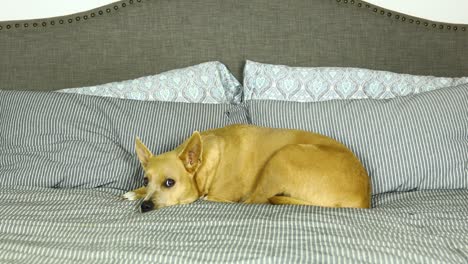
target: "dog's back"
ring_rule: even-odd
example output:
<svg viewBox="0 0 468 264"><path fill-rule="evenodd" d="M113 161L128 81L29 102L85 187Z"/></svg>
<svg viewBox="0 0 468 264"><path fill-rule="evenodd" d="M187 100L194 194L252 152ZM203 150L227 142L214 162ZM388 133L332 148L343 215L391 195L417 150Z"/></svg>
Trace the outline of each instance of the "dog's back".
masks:
<svg viewBox="0 0 468 264"><path fill-rule="evenodd" d="M205 178L205 183L209 185L209 195L217 200L222 201L230 201L265 202L277 200L283 203L289 199L284 196L292 196L293 191L283 189L285 188L301 190L300 197L288 197L295 203L302 200L306 203L327 206L340 206L347 205L346 201L337 201L333 198L329 199L331 204L319 204L306 198L318 196L306 194L308 185L311 193L324 181L324 177L328 177L331 183L336 183L338 188L328 187L331 196L335 193L343 193L338 182L353 178L359 178L360 185L354 192L364 192L363 197L370 197L368 177L359 161L349 149L337 141L323 135L297 130L264 128L250 125L233 125L218 129L206 131L201 133L203 140L203 161L217 160L216 166L201 167L199 173L201 178ZM251 197L258 191L259 186L265 189L262 195L283 196L274 198L270 197L262 197L256 200ZM356 171L355 176L339 175L350 169ZM347 164L342 172L336 169L341 165L336 163ZM296 151L291 151L291 146L304 146ZM370 198L359 203L368 205L360 207L368 207ZM294 187L282 182L296 182ZM299 160L305 161L301 166L296 166ZM336 158L347 160L348 162L337 161ZM272 164L271 160L275 158L275 164ZM324 194L320 190L320 195Z"/></svg>

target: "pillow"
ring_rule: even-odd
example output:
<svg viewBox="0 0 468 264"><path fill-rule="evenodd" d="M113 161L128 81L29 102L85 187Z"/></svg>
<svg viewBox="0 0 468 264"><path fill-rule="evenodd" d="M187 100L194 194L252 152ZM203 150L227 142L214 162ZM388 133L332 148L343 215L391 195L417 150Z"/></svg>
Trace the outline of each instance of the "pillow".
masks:
<svg viewBox="0 0 468 264"><path fill-rule="evenodd" d="M383 100L368 99L362 100L333 100L322 102L311 102L305 103L269 100L251 100L246 103L253 124L268 127L301 129L327 135L345 144L358 156L366 168L372 180L374 194L397 191L468 188L468 83L459 86L435 90L423 93Z"/></svg>
<svg viewBox="0 0 468 264"><path fill-rule="evenodd" d="M263 99L307 102L322 101L336 99L362 99L366 98L385 99L419 93L445 87L453 86L468 82L468 77L458 78L448 78L428 76L421 76L355 68L325 67L292 67L281 65L273 65L247 61L244 71L244 100L265 100Z"/></svg>
<svg viewBox="0 0 468 264"><path fill-rule="evenodd" d="M95 86L57 90L58 92L83 94L101 96L115 97L125 99L148 100L168 101L173 102L208 103L239 103L242 98L242 89L241 85L237 80L221 62L208 62L185 68L173 70L159 74L125 81L109 83Z"/></svg>
<svg viewBox="0 0 468 264"><path fill-rule="evenodd" d="M194 104L152 101L125 100L113 98L48 92L0 91L0 186L17 185L62 188L78 187L83 188L106 187L127 190L141 185L143 177L134 149L135 139L137 135L156 154L171 150L180 144L196 130L204 130L221 127L233 123L246 123L246 117L239 105L234 107L229 104Z"/></svg>

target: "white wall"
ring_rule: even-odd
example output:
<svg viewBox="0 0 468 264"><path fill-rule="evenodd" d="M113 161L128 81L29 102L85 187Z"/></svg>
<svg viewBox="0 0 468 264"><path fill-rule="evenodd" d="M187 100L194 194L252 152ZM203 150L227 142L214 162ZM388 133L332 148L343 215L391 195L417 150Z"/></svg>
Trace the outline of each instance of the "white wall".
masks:
<svg viewBox="0 0 468 264"><path fill-rule="evenodd" d="M30 19L42 18L66 15L88 10L114 2L116 0L0 0L0 21Z"/></svg>
<svg viewBox="0 0 468 264"><path fill-rule="evenodd" d="M64 15L70 14L87 10L114 2L114 0L0 0L0 21L40 18ZM392 10L432 20L451 23L461 23L468 24L468 0L368 0L366 1Z"/></svg>
<svg viewBox="0 0 468 264"><path fill-rule="evenodd" d="M367 2L392 10L411 15L431 20L450 23L457 23L468 24L468 0L367 0Z"/></svg>

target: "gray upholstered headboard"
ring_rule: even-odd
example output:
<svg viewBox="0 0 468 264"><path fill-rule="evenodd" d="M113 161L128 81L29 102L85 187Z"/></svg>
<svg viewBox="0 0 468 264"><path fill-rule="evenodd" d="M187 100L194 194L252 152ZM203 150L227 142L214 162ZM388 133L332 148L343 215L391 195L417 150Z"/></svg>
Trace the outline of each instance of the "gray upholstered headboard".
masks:
<svg viewBox="0 0 468 264"><path fill-rule="evenodd" d="M62 17L27 21L0 22L0 89L27 89L48 90L97 84L133 78L212 60L222 61L240 79L245 58L262 62L303 66L350 66L417 74L443 76L468 76L468 26L438 23L397 13L356 0L126 0L86 12Z"/></svg>

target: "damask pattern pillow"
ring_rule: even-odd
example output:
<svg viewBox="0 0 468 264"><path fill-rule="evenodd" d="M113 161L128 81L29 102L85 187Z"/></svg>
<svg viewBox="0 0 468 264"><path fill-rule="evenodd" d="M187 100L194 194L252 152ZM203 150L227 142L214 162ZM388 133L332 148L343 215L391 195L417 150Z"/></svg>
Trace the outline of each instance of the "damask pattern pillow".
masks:
<svg viewBox="0 0 468 264"><path fill-rule="evenodd" d="M219 62L208 62L185 68L173 70L159 74L119 82L115 82L94 86L58 90L58 92L82 94L140 100L153 100L175 102L200 103L228 103L235 104L240 102L242 98L242 86L226 67L226 66Z"/></svg>
<svg viewBox="0 0 468 264"><path fill-rule="evenodd" d="M291 67L283 65L273 65L247 61L244 72L244 100L263 100L261 99L306 102L323 101L335 99L362 99L366 98L381 99L387 99L399 96L403 96L461 84L468 83L468 77L458 78L450 78L427 76L420 76L356 68L328 67Z"/></svg>

